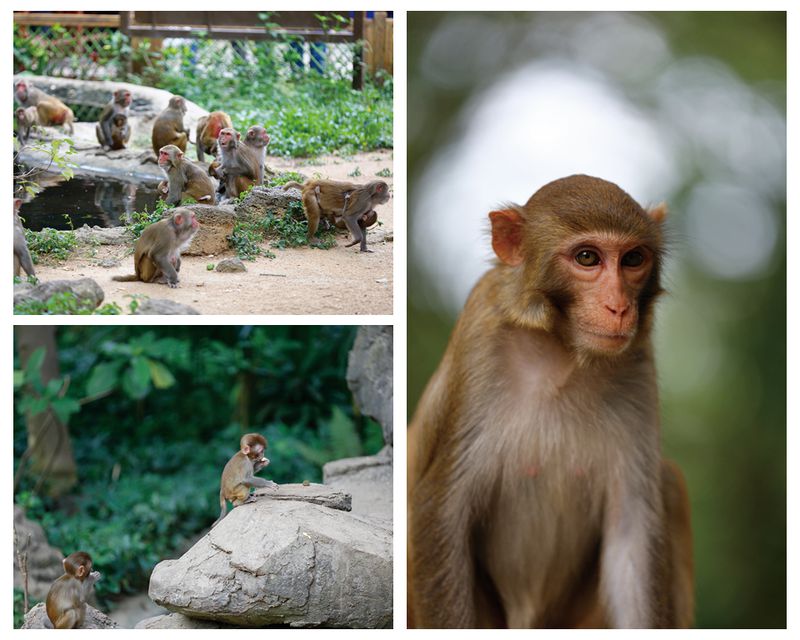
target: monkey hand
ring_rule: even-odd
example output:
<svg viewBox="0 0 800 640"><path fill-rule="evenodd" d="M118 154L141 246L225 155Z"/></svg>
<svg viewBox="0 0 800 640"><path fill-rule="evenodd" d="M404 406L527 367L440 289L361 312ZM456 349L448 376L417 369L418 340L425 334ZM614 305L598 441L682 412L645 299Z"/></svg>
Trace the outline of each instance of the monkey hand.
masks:
<svg viewBox="0 0 800 640"><path fill-rule="evenodd" d="M90 578L95 582L99 580L102 576L100 572L98 571L92 571L89 575Z"/></svg>
<svg viewBox="0 0 800 640"><path fill-rule="evenodd" d="M267 483L264 487L270 489L277 491L279 487L279 485L273 481L267 481Z"/></svg>

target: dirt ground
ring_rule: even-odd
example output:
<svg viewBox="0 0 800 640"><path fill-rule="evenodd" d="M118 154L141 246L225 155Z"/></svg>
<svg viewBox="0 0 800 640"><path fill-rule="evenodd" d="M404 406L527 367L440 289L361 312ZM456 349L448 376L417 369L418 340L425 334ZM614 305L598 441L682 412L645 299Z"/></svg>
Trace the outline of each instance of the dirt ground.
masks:
<svg viewBox="0 0 800 640"><path fill-rule="evenodd" d="M78 253L62 263L44 261L37 266L37 275L41 281L87 277L94 279L105 292L105 303L115 302L127 312L132 295L166 299L191 306L202 314L302 314L391 315L393 295L393 241L373 241L384 233L393 238L393 199L377 208L380 224L368 232L368 247L375 253L361 253L357 247L344 248L350 237L343 232L338 237L338 246L327 250L304 247L282 250L270 248L275 258L258 257L254 262L246 261L247 273L222 273L207 270L207 265L235 255L234 251L212 256L183 256L178 288L171 289L165 285L112 281L111 276L133 272L132 246L81 247ZM393 192L393 177L375 177L380 170L393 171L393 155L390 149L342 157L321 157L310 161L267 158L272 169L297 171L307 176L361 182L377 179L385 180ZM110 260L121 260L118 267L103 267L101 263Z"/></svg>

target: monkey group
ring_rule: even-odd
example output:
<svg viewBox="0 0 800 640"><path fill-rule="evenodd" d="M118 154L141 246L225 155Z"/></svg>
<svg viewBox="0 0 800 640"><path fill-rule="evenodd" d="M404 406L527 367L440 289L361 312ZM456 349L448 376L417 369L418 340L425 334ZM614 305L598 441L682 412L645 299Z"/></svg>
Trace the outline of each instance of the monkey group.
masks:
<svg viewBox="0 0 800 640"><path fill-rule="evenodd" d="M98 571L92 571L93 565L91 555L84 551L76 551L62 560L64 575L60 576L51 586L46 597L45 605L46 617L44 623L47 628L64 629L81 628L86 618L86 605L95 584L102 576ZM220 480L220 492L219 496L221 511L219 518L211 525L213 529L226 515L228 500L236 507L254 501L249 488L266 488L277 490L278 486L275 482L254 476L271 462L264 455L267 445L267 439L259 433L249 433L241 436L239 449L224 466Z"/></svg>

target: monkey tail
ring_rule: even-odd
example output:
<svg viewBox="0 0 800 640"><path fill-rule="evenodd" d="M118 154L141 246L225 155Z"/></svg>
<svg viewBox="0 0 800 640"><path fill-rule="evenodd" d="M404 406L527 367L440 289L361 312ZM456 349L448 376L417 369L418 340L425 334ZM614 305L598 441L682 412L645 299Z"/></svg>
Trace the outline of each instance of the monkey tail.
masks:
<svg viewBox="0 0 800 640"><path fill-rule="evenodd" d="M120 275L112 276L112 280L116 281L125 282L138 281L139 277L135 274L130 274L122 276Z"/></svg>
<svg viewBox="0 0 800 640"><path fill-rule="evenodd" d="M212 528L218 524L226 515L227 507L225 498L221 488L219 496L219 499L221 511L220 515L216 521L212 524Z"/></svg>
<svg viewBox="0 0 800 640"><path fill-rule="evenodd" d="M285 191L291 188L302 190L303 186L303 185L295 181L291 181L286 183L283 185L283 190Z"/></svg>

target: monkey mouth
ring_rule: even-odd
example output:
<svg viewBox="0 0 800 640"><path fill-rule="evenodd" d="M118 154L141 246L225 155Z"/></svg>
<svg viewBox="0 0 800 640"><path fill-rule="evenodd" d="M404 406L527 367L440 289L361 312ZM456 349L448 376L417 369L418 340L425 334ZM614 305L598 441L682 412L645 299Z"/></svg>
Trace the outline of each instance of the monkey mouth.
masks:
<svg viewBox="0 0 800 640"><path fill-rule="evenodd" d="M632 338L631 334L619 332L610 332L584 329L582 332L587 340L593 348L601 351L610 352L619 351L626 347Z"/></svg>

